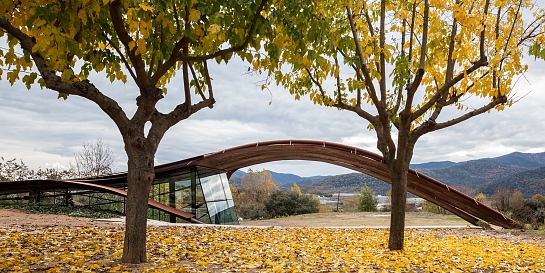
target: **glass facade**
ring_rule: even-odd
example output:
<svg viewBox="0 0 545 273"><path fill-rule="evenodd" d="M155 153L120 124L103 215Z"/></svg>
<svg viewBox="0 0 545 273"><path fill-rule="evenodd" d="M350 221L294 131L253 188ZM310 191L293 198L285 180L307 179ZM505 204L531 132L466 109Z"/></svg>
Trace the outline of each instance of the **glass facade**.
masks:
<svg viewBox="0 0 545 273"><path fill-rule="evenodd" d="M175 171L157 176L152 186L150 193L150 198L167 205L195 215L195 218L205 223L216 224L238 224L238 220L226 173L211 169L200 167L195 167L188 169L179 171ZM172 217L168 214L151 208L148 211L148 218L164 221L177 222L183 222L183 220Z"/></svg>

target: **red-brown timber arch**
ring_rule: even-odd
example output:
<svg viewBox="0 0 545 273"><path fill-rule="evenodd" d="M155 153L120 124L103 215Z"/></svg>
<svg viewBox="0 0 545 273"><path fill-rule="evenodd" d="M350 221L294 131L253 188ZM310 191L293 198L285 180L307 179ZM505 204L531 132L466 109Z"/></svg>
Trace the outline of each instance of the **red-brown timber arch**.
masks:
<svg viewBox="0 0 545 273"><path fill-rule="evenodd" d="M344 167L366 174L386 182L391 183L388 169L382 156L356 147L330 142L310 140L277 140L249 144L154 167L157 175L166 174L190 167L201 166L224 171L231 174L238 169L262 163L284 160L302 160L322 162ZM408 184L407 190L445 209L475 225L481 220L491 224L507 228L514 228L514 221L499 212L447 185L414 170L410 169L407 175ZM114 187L127 181L127 173L120 173L107 176L73 180L58 181L54 180L28 181L0 181L0 192L14 190L70 188L95 190L125 196L126 192ZM148 205L194 223L200 223L193 215L154 201L150 200Z"/></svg>
<svg viewBox="0 0 545 273"><path fill-rule="evenodd" d="M366 174L391 184L388 169L382 156L356 147L330 142L310 140L275 140L248 144L197 157L190 161L176 162L156 167L157 172L182 167L178 164L202 166L226 171L231 174L238 169L262 163L284 160L300 160L324 162L343 167ZM514 227L514 221L506 216L471 197L451 187L417 171L410 169L408 173L408 191L441 207L477 226L479 219L488 223L506 228Z"/></svg>

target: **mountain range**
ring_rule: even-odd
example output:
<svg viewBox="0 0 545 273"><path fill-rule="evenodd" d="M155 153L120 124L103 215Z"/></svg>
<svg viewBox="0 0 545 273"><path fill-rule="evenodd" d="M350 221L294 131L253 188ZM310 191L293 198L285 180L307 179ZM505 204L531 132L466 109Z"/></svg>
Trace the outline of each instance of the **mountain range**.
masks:
<svg viewBox="0 0 545 273"><path fill-rule="evenodd" d="M411 164L411 168L415 169L448 185L458 189L470 195L481 192L488 196L492 196L498 187L503 187L512 191L516 189L520 190L525 198L529 198L538 193L545 195L545 153L525 153L516 152L493 158L485 158L461 162L442 161L417 164ZM340 175L326 176L301 177L293 174L279 173L269 171L273 179L281 189L288 189L296 182L303 192L327 195L340 192L351 193L360 191L361 187L365 184L373 189L376 194L383 195L390 189L390 185L382 181L360 173L349 173ZM240 171L236 171L229 181L236 186L240 185L240 179L247 173Z"/></svg>

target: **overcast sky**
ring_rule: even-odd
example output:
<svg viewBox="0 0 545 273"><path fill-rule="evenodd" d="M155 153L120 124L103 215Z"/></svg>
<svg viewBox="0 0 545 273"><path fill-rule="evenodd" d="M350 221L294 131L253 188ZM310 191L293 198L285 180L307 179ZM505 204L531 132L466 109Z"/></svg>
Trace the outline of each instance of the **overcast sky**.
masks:
<svg viewBox="0 0 545 273"><path fill-rule="evenodd" d="M217 101L213 109L204 109L170 129L162 140L156 155L157 164L166 163L253 142L282 139L308 139L328 141L352 145L378 153L375 133L366 128L368 123L351 112L315 105L306 97L296 102L288 92L280 87L271 86L270 91L262 91L257 83L263 77L246 75L247 64L232 60L228 65L211 63L214 90ZM126 158L120 134L112 121L94 103L72 95L66 101L57 99L57 94L50 90L34 87L29 91L22 83L11 86L5 79L0 82L0 156L7 160L15 158L20 159L33 169L40 167L67 166L85 142L94 142L99 139L110 146L116 158L115 164L117 171L126 171ZM500 113L496 111L476 117L456 126L423 136L417 144L412 163L449 160L457 162L480 158L498 156L513 152L545 152L545 61L534 62L533 58L528 60L531 69L516 83L515 92L520 96L527 94L521 101ZM351 172L351 170L322 163L295 161L281 161L251 167L255 169L268 169L276 172L291 173L302 176L331 175ZM111 84L101 75L94 75L90 79L101 91L114 98L121 104L125 111L132 114L135 108L136 86L130 82L124 85L118 82ZM181 102L181 80L175 79L168 87L168 93L159 105L160 110L169 111L176 104ZM482 105L470 98L466 104L476 107ZM463 113L446 111L445 116Z"/></svg>

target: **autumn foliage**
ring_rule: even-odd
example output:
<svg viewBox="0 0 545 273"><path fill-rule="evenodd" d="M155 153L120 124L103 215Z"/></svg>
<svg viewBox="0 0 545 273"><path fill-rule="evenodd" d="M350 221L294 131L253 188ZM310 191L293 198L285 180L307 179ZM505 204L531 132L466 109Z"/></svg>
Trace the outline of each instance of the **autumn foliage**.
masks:
<svg viewBox="0 0 545 273"><path fill-rule="evenodd" d="M447 1L443 0L339 1L323 0L319 1L286 1L283 5L273 6L271 14L277 23L272 26L270 41L265 48L267 54L252 60L253 68L267 75L267 80L288 89L297 101L306 95L313 103L351 112L360 117L376 135L376 146L384 158L392 185L390 250L402 250L407 187L407 174L417 141L423 135L459 124L473 117L496 110L501 112L522 97L515 90L515 82L529 69L524 59L528 52L543 59L545 38L545 10L537 5L538 1L522 0Z"/></svg>
<svg viewBox="0 0 545 273"><path fill-rule="evenodd" d="M542 272L545 267L545 249L541 244L508 241L489 235L472 235L468 232L462 236L455 230L408 230L405 235L406 247L404 251L389 251L386 246L389 231L382 229L275 228L186 227L148 228L148 264L142 266L138 272L340 272ZM126 272L135 271L130 266L117 263L122 254L123 230L119 228L104 228L82 227L77 228L49 227L8 228L0 230L0 272L27 271L54 272Z"/></svg>

